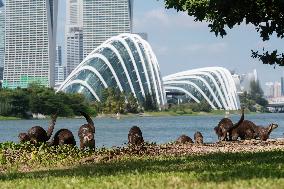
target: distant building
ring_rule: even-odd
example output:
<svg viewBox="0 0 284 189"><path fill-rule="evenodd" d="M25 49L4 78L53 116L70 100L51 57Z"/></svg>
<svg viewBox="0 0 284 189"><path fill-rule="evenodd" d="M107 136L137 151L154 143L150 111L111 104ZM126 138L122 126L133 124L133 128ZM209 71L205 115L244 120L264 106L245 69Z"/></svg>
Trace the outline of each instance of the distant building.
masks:
<svg viewBox="0 0 284 189"><path fill-rule="evenodd" d="M79 64L83 59L83 32L80 28L76 27L72 28L69 29L71 30L67 33L66 42L66 68L67 68L66 72L67 76L74 70L74 68L78 66Z"/></svg>
<svg viewBox="0 0 284 189"><path fill-rule="evenodd" d="M56 41L57 19L58 0L38 0L34 1L28 0L5 0L5 17L10 19L5 19L5 51L3 87L11 88L22 87L27 87L30 82L38 82L43 85L53 87L55 83L54 81Z"/></svg>
<svg viewBox="0 0 284 189"><path fill-rule="evenodd" d="M57 83L61 83L63 82L65 78L64 71L64 66L62 64L62 51L61 46L57 46L56 49L56 55L55 70L55 85L59 84Z"/></svg>
<svg viewBox="0 0 284 189"><path fill-rule="evenodd" d="M273 89L273 96L274 98L279 97L281 97L281 83L279 82L274 82Z"/></svg>
<svg viewBox="0 0 284 189"><path fill-rule="evenodd" d="M274 95L274 87L273 89L274 83L272 82L266 82L265 85L264 95L268 98L272 98Z"/></svg>
<svg viewBox="0 0 284 189"><path fill-rule="evenodd" d="M253 72L245 73L247 74L242 74L240 77L240 82L241 90L244 91L248 91L246 92L250 91L250 84L253 80L254 81L256 82L258 79L258 75L256 69L254 69Z"/></svg>
<svg viewBox="0 0 284 189"><path fill-rule="evenodd" d="M0 0L0 70L1 68L0 73L0 77L2 81L3 78L3 72L4 62L5 46L5 12L4 3Z"/></svg>
<svg viewBox="0 0 284 189"><path fill-rule="evenodd" d="M91 53L94 49L100 45L105 41L111 37L118 35L122 33L132 33L132 16L133 18L132 12L133 0L83 0L83 19L84 53L84 57Z"/></svg>

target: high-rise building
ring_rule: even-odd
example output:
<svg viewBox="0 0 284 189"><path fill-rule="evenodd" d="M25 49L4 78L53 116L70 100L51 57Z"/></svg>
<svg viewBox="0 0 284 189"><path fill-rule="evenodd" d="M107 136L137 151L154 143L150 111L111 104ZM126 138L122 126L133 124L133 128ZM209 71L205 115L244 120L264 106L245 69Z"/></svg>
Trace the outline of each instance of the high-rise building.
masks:
<svg viewBox="0 0 284 189"><path fill-rule="evenodd" d="M66 40L65 44L66 44L65 48L66 62L66 75L64 76L68 76L72 71L83 59L83 33L82 29L83 25L83 0L67 0L66 7L66 31L65 36Z"/></svg>
<svg viewBox="0 0 284 189"><path fill-rule="evenodd" d="M57 18L58 0L11 0L5 0L5 47L4 76L3 87L13 88L20 87L27 87L30 82L38 82L42 85L54 87L54 83L55 61Z"/></svg>
<svg viewBox="0 0 284 189"><path fill-rule="evenodd" d="M274 96L274 86L273 88L274 84L273 82L266 82L265 84L265 88L264 93L266 97L271 98Z"/></svg>
<svg viewBox="0 0 284 189"><path fill-rule="evenodd" d="M62 51L61 46L57 46L56 49L56 54L55 71L55 85L56 85L64 81L65 77L64 72L64 68L65 68L62 64Z"/></svg>
<svg viewBox="0 0 284 189"><path fill-rule="evenodd" d="M77 27L82 28L83 26L83 0L67 0L66 3L66 24L67 28L65 29L69 30L69 28Z"/></svg>
<svg viewBox="0 0 284 189"><path fill-rule="evenodd" d="M5 10L4 5L2 1L3 0L0 0L0 69L1 67L0 73L0 79L3 79L3 71L1 72L2 69L4 65L4 60L5 44Z"/></svg>
<svg viewBox="0 0 284 189"><path fill-rule="evenodd" d="M281 83L279 82L274 82L273 89L273 97L276 97L274 98L279 97L281 96Z"/></svg>
<svg viewBox="0 0 284 189"><path fill-rule="evenodd" d="M72 27L74 28L70 28L69 32L67 33L66 42L66 69L67 75L65 76L68 76L74 69L83 59L83 32L80 28L76 27Z"/></svg>
<svg viewBox="0 0 284 189"><path fill-rule="evenodd" d="M132 33L132 12L133 0L83 0L83 22L84 58L89 54L97 47L105 41L111 37L123 33Z"/></svg>

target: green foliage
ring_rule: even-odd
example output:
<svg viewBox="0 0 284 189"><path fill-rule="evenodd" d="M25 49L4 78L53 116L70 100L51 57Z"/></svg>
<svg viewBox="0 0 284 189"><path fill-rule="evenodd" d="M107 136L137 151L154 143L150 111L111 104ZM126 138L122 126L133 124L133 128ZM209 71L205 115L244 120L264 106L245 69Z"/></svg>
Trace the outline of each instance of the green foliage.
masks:
<svg viewBox="0 0 284 189"><path fill-rule="evenodd" d="M55 93L54 89L45 87L34 83L29 85L27 89L23 89L19 88L13 90L9 89L0 89L0 115L5 116L14 116L24 118L29 118L31 115L31 113L48 115L53 114L57 112L59 116L69 116L80 115L78 110L84 111L90 113L91 111L93 116L94 111L89 108L89 103L85 99L83 95L79 94L69 94L61 92Z"/></svg>
<svg viewBox="0 0 284 189"><path fill-rule="evenodd" d="M284 35L284 25L283 21L284 15L284 1L280 0L229 0L231 1L225 0L212 1L204 0L164 0L166 8L173 8L179 11L187 12L188 15L195 17L195 21L205 21L209 23L210 32L214 32L216 36L224 36L227 34L226 27L230 29L242 23L253 25L263 41L269 40L271 35L276 34L277 37L283 39ZM278 53L276 49L271 53L267 51L260 54L256 51L252 51L252 57L258 58L265 64L277 64L283 66L284 64L284 53Z"/></svg>
<svg viewBox="0 0 284 189"><path fill-rule="evenodd" d="M155 102L154 98L151 94L147 93L146 95L145 93L145 99L144 104L143 106L145 111L157 111L158 109L158 107L156 103Z"/></svg>
<svg viewBox="0 0 284 189"><path fill-rule="evenodd" d="M127 94L124 93L117 89L111 88L107 88L102 91L102 98L101 102L95 102L93 105L97 112L101 112L109 114L124 113L138 113L140 108L139 109L139 104L133 93Z"/></svg>
<svg viewBox="0 0 284 189"><path fill-rule="evenodd" d="M195 102L190 103L186 103L177 105L170 105L169 108L170 111L173 111L177 113L182 115L183 114L192 114L194 112L210 112L212 111L212 107L206 102L208 101L203 100L199 103L195 103Z"/></svg>

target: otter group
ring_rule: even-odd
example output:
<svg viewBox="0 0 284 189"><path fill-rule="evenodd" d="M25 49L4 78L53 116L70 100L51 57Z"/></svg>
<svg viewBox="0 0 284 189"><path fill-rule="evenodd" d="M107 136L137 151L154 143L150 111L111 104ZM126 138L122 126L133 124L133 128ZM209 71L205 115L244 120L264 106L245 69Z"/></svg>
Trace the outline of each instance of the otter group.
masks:
<svg viewBox="0 0 284 189"><path fill-rule="evenodd" d="M242 109L241 117L238 122L234 124L229 118L223 118L214 129L219 141L235 141L239 138L242 140L259 139L265 141L268 139L271 132L279 126L276 124L272 123L265 127L263 126L259 126L248 120L244 120L244 109ZM21 142L25 142L30 141L33 145L41 142L47 142L51 146L56 146L65 144L75 146L76 144L75 138L73 134L70 130L64 128L57 131L51 141L48 140L51 138L56 122L57 116L56 114L51 116L51 120L48 128L46 132L41 126L35 126L29 129L27 133L20 133L18 137ZM85 117L87 124L83 124L78 131L78 136L80 140L80 148L83 149L88 148L95 151L95 128L94 123L90 116L84 112L80 111L81 115ZM128 144L131 146L140 146L144 144L144 140L143 138L141 129L137 126L133 126L129 131L128 136ZM181 135L176 141L177 144L193 143L198 144L203 144L203 135L198 130L194 135L194 142L190 137L186 135Z"/></svg>
<svg viewBox="0 0 284 189"><path fill-rule="evenodd" d="M76 144L75 138L73 134L70 130L64 128L57 131L51 141L48 141L51 137L54 129L57 117L57 114L51 116L51 120L47 131L46 131L40 126L35 126L29 129L27 133L19 133L18 137L21 143L30 141L33 144L41 143L43 142L47 142L47 144L51 146L65 145L70 145L75 146ZM80 111L79 111L85 118L87 122L87 124L83 124L79 129L78 131L78 135L80 140L80 148L82 149L87 148L95 150L95 140L94 136L95 130L94 124L92 120L89 115L84 112Z"/></svg>
<svg viewBox="0 0 284 189"><path fill-rule="evenodd" d="M244 120L244 110L242 107L242 114L240 119L235 125L230 119L226 118L223 118L214 129L218 137L219 141L236 141L240 138L242 140L261 139L259 140L265 141L268 139L271 132L278 127L278 125L274 123L272 123L265 127L266 126L259 126L254 123L253 122L248 120Z"/></svg>

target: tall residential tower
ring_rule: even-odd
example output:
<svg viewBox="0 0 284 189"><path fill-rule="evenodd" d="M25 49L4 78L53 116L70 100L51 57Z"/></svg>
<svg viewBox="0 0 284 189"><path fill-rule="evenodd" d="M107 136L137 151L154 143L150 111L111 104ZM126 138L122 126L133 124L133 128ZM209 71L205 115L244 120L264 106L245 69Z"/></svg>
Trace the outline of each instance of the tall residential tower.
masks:
<svg viewBox="0 0 284 189"><path fill-rule="evenodd" d="M5 0L5 20L6 24L5 31L5 50L4 73L3 87L13 88L20 87L27 87L30 82L38 82L46 86L54 86L54 77L56 42L57 16L58 0Z"/></svg>
<svg viewBox="0 0 284 189"><path fill-rule="evenodd" d="M83 34L84 54L84 58L93 51L97 47L105 41L111 37L118 35L122 33L132 33L132 12L133 0L83 0Z"/></svg>

